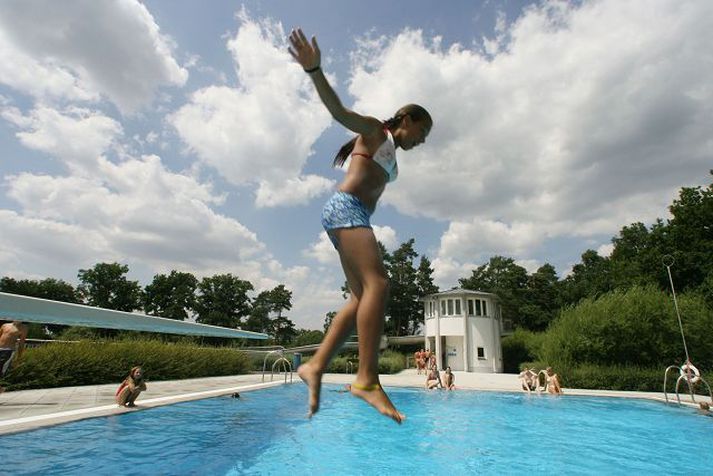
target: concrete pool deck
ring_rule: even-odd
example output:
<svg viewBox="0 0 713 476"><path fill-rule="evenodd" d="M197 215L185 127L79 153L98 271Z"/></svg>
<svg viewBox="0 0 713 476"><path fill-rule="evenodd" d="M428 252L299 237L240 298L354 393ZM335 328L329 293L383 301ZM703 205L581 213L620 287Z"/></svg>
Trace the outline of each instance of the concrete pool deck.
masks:
<svg viewBox="0 0 713 476"><path fill-rule="evenodd" d="M136 408L132 409L117 406L113 400L118 383L112 384L17 391L0 393L0 435L29 430L92 417L116 415L179 402L226 395L236 392L243 392L284 384L284 377L275 377L275 381L262 383L262 374L244 375L181 380L148 382L148 390L139 397ZM456 376L456 387L462 389L488 391L523 392L516 374L489 374L454 372ZM665 402L664 393L572 389L564 388L565 395L594 396L647 399ZM410 369L394 375L381 375L381 381L384 386L424 388L425 375L417 375L415 370ZM344 384L352 382L355 375L337 374L325 374L323 383ZM682 403L691 404L689 395L681 395ZM697 396L696 401L710 402L710 398ZM292 382L301 383L294 373ZM677 397L669 394L669 400L675 402Z"/></svg>

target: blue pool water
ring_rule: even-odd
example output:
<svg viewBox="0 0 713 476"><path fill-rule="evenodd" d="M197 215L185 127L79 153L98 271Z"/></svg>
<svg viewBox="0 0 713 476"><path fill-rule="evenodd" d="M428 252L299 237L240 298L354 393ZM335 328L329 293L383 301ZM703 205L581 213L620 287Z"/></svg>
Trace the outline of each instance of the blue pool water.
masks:
<svg viewBox="0 0 713 476"><path fill-rule="evenodd" d="M389 389L390 396L409 419L400 427L349 395L336 392L336 385L324 388L322 411L311 421L305 418L307 389L299 384L241 394L241 400L222 397L173 405L111 417L91 419L43 429L0 437L0 459L3 471L12 474L206 474L210 475L257 474L264 475L381 474L508 474L520 472L579 474L626 473L645 474L709 474L713 468L713 420L690 409L666 406L656 402L607 398L530 396L522 394L458 391L452 392L411 389Z"/></svg>

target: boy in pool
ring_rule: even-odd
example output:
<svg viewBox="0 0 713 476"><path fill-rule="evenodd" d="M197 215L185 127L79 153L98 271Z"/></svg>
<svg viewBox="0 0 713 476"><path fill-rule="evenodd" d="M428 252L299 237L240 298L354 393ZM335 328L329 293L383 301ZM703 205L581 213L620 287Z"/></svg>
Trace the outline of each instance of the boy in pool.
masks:
<svg viewBox="0 0 713 476"><path fill-rule="evenodd" d="M289 52L310 77L322 101L334 119L357 135L342 147L334 160L334 166L342 166L351 154L351 160L344 180L325 206L322 215L322 223L339 256L350 290L350 299L335 317L318 351L312 359L299 367L298 374L309 387L309 416L318 411L322 376L333 356L356 326L359 339L359 366L357 375L350 392L400 424L404 417L394 406L379 383L378 366L379 343L383 330L388 289L388 276L369 220L387 183L395 180L398 173L395 152L398 147L408 151L424 142L433 125L429 112L414 103L403 107L391 118L385 121L359 114L344 107L321 70L321 54L315 36L309 42L303 32L299 29L291 31Z"/></svg>

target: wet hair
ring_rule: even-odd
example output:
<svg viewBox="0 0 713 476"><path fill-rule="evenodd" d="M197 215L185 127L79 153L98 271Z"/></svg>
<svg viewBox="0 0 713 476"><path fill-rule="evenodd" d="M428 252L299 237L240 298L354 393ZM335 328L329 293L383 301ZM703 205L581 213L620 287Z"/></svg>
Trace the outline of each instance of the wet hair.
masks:
<svg viewBox="0 0 713 476"><path fill-rule="evenodd" d="M392 131L397 128L401 121L405 116L409 116L416 122L426 121L432 125L432 118L426 109L416 104L408 104L397 111L394 116L383 122L384 127ZM333 163L333 167L342 167L353 150L358 136L357 135L341 147L334 159Z"/></svg>

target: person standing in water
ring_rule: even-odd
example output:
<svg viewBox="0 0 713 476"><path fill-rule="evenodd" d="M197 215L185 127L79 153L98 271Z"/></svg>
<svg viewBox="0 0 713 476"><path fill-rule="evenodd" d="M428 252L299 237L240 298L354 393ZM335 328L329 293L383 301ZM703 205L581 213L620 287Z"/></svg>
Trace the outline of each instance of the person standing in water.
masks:
<svg viewBox="0 0 713 476"><path fill-rule="evenodd" d="M321 68L321 54L315 36L309 42L301 29L291 31L289 52L310 77L323 103L335 120L357 135L341 147L333 163L335 167L343 166L348 157L352 158L343 181L322 210L322 223L339 256L350 290L350 299L335 317L318 351L312 359L299 367L298 374L309 387L309 416L318 412L322 376L332 358L356 326L359 339L359 363L358 372L350 390L353 395L362 399L382 413L399 423L405 418L394 406L380 385L378 371L378 357L380 340L384 324L389 282L380 252L369 220L387 183L394 181L398 173L395 152L397 148L409 150L423 143L431 130L432 120L428 112L421 106L410 104L399 109L392 118L385 121L359 114L345 107L327 80Z"/></svg>

